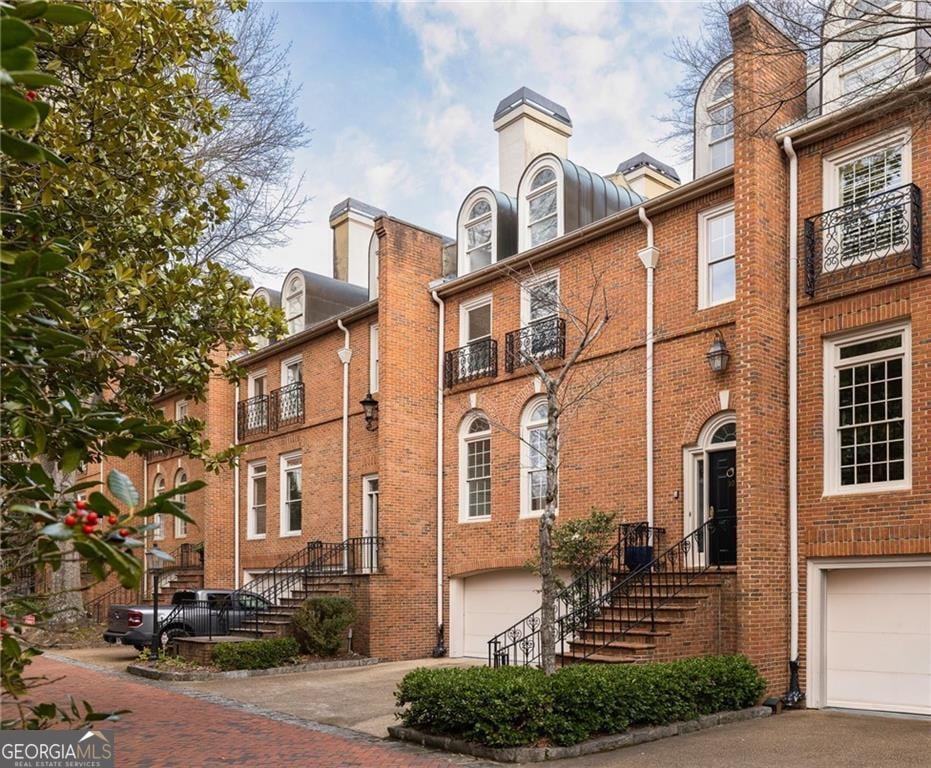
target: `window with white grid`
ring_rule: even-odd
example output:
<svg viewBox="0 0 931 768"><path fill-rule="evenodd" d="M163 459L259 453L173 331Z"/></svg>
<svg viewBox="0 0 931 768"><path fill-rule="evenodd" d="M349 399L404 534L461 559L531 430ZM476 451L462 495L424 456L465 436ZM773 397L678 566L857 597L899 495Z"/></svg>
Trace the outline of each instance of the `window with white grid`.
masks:
<svg viewBox="0 0 931 768"><path fill-rule="evenodd" d="M907 488L910 482L910 346L909 326L904 325L826 343L826 366L825 493L848 493Z"/></svg>
<svg viewBox="0 0 931 768"><path fill-rule="evenodd" d="M466 481L465 491L467 504L467 517L471 519L491 517L491 437L489 421L483 416L476 416L471 420L464 438Z"/></svg>
<svg viewBox="0 0 931 768"><path fill-rule="evenodd" d="M735 246L735 223L733 202L710 210L701 212L698 217L699 235L699 256L698 305L700 309L711 307L734 300L736 291Z"/></svg>
<svg viewBox="0 0 931 768"><path fill-rule="evenodd" d="M521 515L527 517L538 516L546 510L547 480L547 421L548 415L546 399L538 398L525 408L521 424L522 450L521 475L522 484L521 493Z"/></svg>
<svg viewBox="0 0 931 768"><path fill-rule="evenodd" d="M249 480L248 499L248 532L249 538L264 538L266 534L267 516L267 465L265 461L250 463L248 469Z"/></svg>

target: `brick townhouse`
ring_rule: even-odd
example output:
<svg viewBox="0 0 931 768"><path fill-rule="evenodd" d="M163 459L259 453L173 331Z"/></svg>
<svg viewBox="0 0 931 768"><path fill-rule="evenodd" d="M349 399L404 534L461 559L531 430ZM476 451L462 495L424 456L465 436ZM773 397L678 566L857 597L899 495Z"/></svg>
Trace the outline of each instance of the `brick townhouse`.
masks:
<svg viewBox="0 0 931 768"><path fill-rule="evenodd" d="M202 404L164 400L168 414L203 417L213 445L243 444L239 467L208 477L210 487L188 503L199 527L165 526L162 547L203 539L205 584L268 590L271 569L316 542L346 542L330 585L357 602L353 647L383 659L418 658L434 652L514 663L534 658L539 581L529 570L542 502L539 442L546 420L545 402L529 358L556 369L579 339L578 318L597 284L611 315L604 331L573 369L582 380L607 370L595 392L562 418L558 518L579 518L595 508L618 513L618 523L646 525L649 556L658 558L654 584L614 566L596 613L559 630L562 658L622 662L714 652L744 652L760 667L775 695L791 690L790 669L796 667L809 705L930 713L931 696L931 279L922 259L922 232L930 223L921 195L931 186L931 136L927 122L928 82L919 56L903 87L866 94L854 90L860 67L912 61L915 46L885 48L878 61L849 58L805 96L806 58L749 5L730 13L733 54L710 71L696 99L694 179L683 185L674 169L641 152L602 176L568 159L572 122L566 109L523 87L503 100L493 116L499 144L499 178L464 194L452 240L349 198L332 211L334 278L293 269L278 292L261 287L256 293L285 311L289 333L239 357L247 376L234 388L218 381ZM203 473L181 455L127 465L148 493Z"/></svg>

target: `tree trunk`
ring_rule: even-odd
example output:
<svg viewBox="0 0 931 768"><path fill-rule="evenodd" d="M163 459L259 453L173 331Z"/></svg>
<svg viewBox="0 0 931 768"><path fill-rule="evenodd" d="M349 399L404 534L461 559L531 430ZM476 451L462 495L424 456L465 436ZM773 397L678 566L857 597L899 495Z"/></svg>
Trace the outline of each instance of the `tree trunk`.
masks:
<svg viewBox="0 0 931 768"><path fill-rule="evenodd" d="M59 628L71 625L79 621L84 615L83 597L81 591L81 558L75 550L72 541L68 540L60 543L61 558L61 567L56 571L51 571L46 606L49 613L48 624ZM63 475L58 465L44 460L43 466L58 489L69 487L75 483L76 474Z"/></svg>
<svg viewBox="0 0 931 768"><path fill-rule="evenodd" d="M556 610L555 601L557 589L556 578L553 567L553 558L551 534L555 519L558 494L558 410L557 390L550 385L547 394L548 413L546 449L547 477L546 508L540 520L539 534L540 568L542 583L540 640L541 646L541 665L545 674L552 674L556 668Z"/></svg>

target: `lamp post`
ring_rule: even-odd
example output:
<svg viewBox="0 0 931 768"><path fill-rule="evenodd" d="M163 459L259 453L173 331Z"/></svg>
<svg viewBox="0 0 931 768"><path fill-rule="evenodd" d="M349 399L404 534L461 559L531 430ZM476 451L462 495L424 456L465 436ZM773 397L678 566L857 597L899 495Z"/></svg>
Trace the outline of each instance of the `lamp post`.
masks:
<svg viewBox="0 0 931 768"><path fill-rule="evenodd" d="M364 411L365 424L368 431L376 431L378 428L378 411L379 403L372 395L370 391L363 400L360 401Z"/></svg>
<svg viewBox="0 0 931 768"><path fill-rule="evenodd" d="M706 356L708 362L711 369L714 373L720 373L726 370L730 355L723 338L720 332L716 332L714 340Z"/></svg>
<svg viewBox="0 0 931 768"><path fill-rule="evenodd" d="M145 554L147 569L153 577L153 613L152 636L150 652L150 660L155 661L159 658L159 646L160 642L159 631L159 617L158 613L159 601L159 583L164 567L164 562L171 557L155 545Z"/></svg>

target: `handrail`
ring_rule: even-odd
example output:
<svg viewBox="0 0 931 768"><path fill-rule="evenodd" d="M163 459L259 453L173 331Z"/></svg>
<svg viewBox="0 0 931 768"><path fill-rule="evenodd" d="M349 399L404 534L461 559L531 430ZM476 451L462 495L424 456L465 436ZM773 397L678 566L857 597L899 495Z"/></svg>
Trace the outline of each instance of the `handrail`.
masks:
<svg viewBox="0 0 931 768"><path fill-rule="evenodd" d="M555 600L557 618L575 613L580 606L601 602L623 573L636 573L649 562L656 547L662 545L666 529L651 527L645 522L618 525L616 543L598 557L596 561L569 584L557 592ZM498 666L512 663L519 664L535 664L539 658L539 634L542 621L542 607L533 612L488 641L489 665ZM565 639L557 636L557 641Z"/></svg>
<svg viewBox="0 0 931 768"><path fill-rule="evenodd" d="M505 339L505 370L509 373L528 364L533 360L540 362L550 359L559 359L565 357L565 334L566 326L565 319L557 316L552 316L535 321L521 328L507 333Z"/></svg>
<svg viewBox="0 0 931 768"><path fill-rule="evenodd" d="M458 348L449 350L445 353L444 364L444 376L446 388L451 388L457 385L482 378L493 378L497 376L497 343L495 339L488 337L470 343Z"/></svg>

